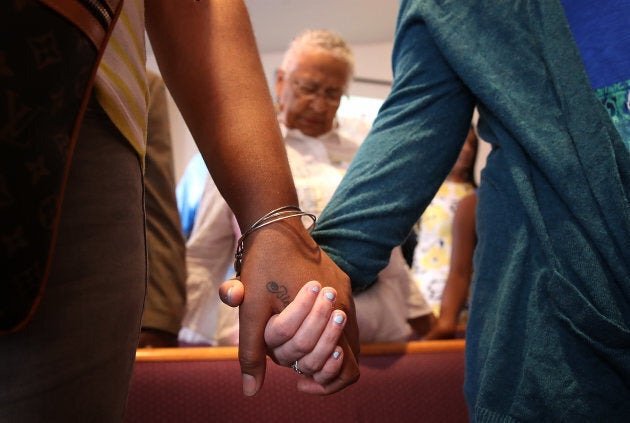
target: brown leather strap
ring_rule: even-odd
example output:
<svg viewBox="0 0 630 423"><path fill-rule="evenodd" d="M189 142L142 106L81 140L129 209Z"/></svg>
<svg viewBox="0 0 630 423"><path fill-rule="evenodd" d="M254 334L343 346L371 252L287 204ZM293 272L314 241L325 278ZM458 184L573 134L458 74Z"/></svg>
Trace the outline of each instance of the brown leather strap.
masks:
<svg viewBox="0 0 630 423"><path fill-rule="evenodd" d="M60 14L77 26L92 42L97 49L100 49L106 41L110 33L114 23L121 10L123 2L122 0L95 0L91 1L71 0L40 0L40 2L46 5ZM92 9L86 7L86 3L98 4L99 6ZM102 13L102 19L98 19L95 13ZM103 22L109 22L109 26L104 26Z"/></svg>

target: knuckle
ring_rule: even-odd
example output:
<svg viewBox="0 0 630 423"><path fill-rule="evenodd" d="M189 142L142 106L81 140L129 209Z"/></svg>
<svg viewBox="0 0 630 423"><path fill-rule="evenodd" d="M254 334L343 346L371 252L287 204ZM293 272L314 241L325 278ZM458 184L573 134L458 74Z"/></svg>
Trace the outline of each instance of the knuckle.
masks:
<svg viewBox="0 0 630 423"><path fill-rule="evenodd" d="M292 329L288 324L284 323L280 323L276 328L276 331L279 337L283 339L289 339L294 335L294 331Z"/></svg>
<svg viewBox="0 0 630 423"><path fill-rule="evenodd" d="M322 373L321 371L323 366L310 360L303 360L305 361L300 361L300 369L306 373L312 375L315 379L315 376Z"/></svg>
<svg viewBox="0 0 630 423"><path fill-rule="evenodd" d="M253 370L259 367L257 356L252 352L239 350L239 359L240 365L242 370L246 372L248 370Z"/></svg>
<svg viewBox="0 0 630 423"><path fill-rule="evenodd" d="M313 347L312 343L306 340L295 339L294 342L293 348L298 356L303 356L307 354L311 351Z"/></svg>

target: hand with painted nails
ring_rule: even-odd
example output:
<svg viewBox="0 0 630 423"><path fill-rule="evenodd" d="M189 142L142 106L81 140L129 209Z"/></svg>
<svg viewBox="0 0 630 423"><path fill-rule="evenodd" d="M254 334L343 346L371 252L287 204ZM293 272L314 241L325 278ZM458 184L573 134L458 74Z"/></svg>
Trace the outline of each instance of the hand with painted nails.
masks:
<svg viewBox="0 0 630 423"><path fill-rule="evenodd" d="M312 377L301 377L297 385L300 391L315 394L330 394L341 390L360 379L357 358L359 350L358 328L349 278L312 239L302 223L295 218L264 227L252 233L247 240L240 281L232 280L225 282L220 289L220 297L226 304L239 307L239 358L243 382L243 393L248 396L255 395L263 386L268 354L280 365L289 366L297 360L299 369ZM308 281L320 281L327 288L315 283L319 288L316 295L304 287L314 286ZM340 353L336 364L324 359L335 351ZM342 334L338 335L339 328L333 319L343 319ZM311 329L317 336L313 338L306 337ZM329 294L334 294L334 302L325 297ZM313 342L321 339L321 343Z"/></svg>
<svg viewBox="0 0 630 423"><path fill-rule="evenodd" d="M344 359L343 349L338 343L346 323L346 314L341 310L335 310L336 290L330 287L323 287L315 280L304 285L294 300L289 303L283 311L272 316L266 325L264 337L268 354L274 362L282 366L291 367L302 376L298 380L297 385L299 390L306 393L321 394L327 393L324 387L330 384L339 376ZM220 296L223 302L234 307L240 305L243 299L244 287L238 279L232 279L225 282L220 288ZM270 290L278 289L270 286Z"/></svg>
<svg viewBox="0 0 630 423"><path fill-rule="evenodd" d="M333 309L337 293L333 288L327 287L322 288L318 282L310 281L298 293L295 299L282 312L271 317L267 324L265 331L265 342L269 354L273 361L281 365L292 365L295 371L306 376L298 380L298 387L302 392L321 393L321 387L326 385L335 379L340 372L343 361L343 350L338 344L347 318L343 311Z"/></svg>

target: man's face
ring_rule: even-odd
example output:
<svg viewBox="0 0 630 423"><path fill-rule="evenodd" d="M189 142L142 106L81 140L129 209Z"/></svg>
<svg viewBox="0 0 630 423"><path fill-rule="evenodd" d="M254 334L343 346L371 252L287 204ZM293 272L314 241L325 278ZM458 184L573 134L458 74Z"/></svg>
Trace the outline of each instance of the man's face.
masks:
<svg viewBox="0 0 630 423"><path fill-rule="evenodd" d="M325 52L317 50L308 52L301 52L297 57L292 69L279 70L276 80L276 95L278 100L280 119L288 128L298 129L306 135L315 137L324 134L332 129L335 116L349 77L349 68L343 61Z"/></svg>

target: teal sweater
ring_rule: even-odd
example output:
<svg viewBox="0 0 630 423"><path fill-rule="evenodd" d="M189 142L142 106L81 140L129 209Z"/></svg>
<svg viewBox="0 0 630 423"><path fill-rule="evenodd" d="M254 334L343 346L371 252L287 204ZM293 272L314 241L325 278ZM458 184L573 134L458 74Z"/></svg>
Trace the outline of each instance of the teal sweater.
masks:
<svg viewBox="0 0 630 423"><path fill-rule="evenodd" d="M329 205L325 209L312 236L351 278L354 290L368 287L386 264L392 247L401 243L453 165L468 129L475 104L479 107L481 136L493 144L480 184L477 217L478 242L475 257L475 276L467 338L465 391L472 421L618 421L630 414L630 155L602 105L594 96L559 0L468 1L402 0L393 53L394 85L368 136Z"/></svg>

